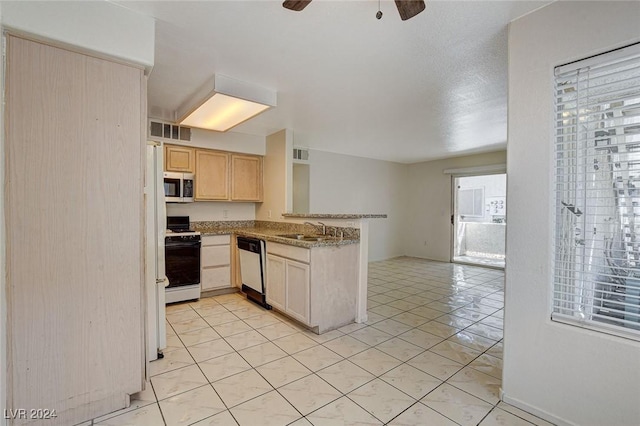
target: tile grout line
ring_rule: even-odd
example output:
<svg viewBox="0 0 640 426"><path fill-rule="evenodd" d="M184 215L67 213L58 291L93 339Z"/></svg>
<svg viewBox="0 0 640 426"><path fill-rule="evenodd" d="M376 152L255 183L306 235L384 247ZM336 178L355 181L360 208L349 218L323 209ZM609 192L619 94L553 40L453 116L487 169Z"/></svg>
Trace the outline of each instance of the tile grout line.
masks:
<svg viewBox="0 0 640 426"><path fill-rule="evenodd" d="M390 421L396 418L420 401L444 383L455 387L446 381L458 373L457 372L452 374L444 381L425 372L419 369L418 370L439 381L440 384L423 396L417 399L412 396L407 394L403 391L392 384L385 381L382 376L404 365L406 365L412 368L417 368L408 364L411 360L427 352L437 354L431 351L432 348L446 341L460 345L468 349L479 352L480 353L468 362L464 363L458 372L467 367L477 372L493 377L498 380L500 379L476 369L470 365L472 363L483 355L492 356L487 352L503 341L501 340L495 341L480 334L476 334L471 331L466 331L478 337L494 342L482 350L464 345L454 340L450 340L452 337L466 330L470 327L477 324L483 325L487 327L494 328L490 325L479 322L501 311L501 308L496 308L492 313L488 314L481 312L477 312L470 308L469 310L483 316L482 318L473 320L470 324L462 328L455 333L445 337L434 335L441 341L426 348L423 346L417 345L422 351L405 361L403 359L388 353L378 348L382 344L396 338L415 346L415 344L399 336L411 331L416 330L427 333L419 327L435 321L446 326L451 327L450 325L441 323L435 320L444 316L453 316L459 318L466 319L463 317L458 317L452 312L463 309L474 303L481 304L480 302L473 301L457 307L449 312L444 312L427 305L439 302L446 303L450 298L460 296L465 297L471 297L475 299L487 299L487 296L493 295L502 291L491 286L490 283L497 280L498 276L490 276L474 285L457 292L447 292L446 293L430 291L435 295L440 296L432 300L424 299L414 306L401 308L397 308L391 305L402 300L408 303L414 303L409 301L418 294L425 291L429 292L429 290L424 288L425 285L420 286L420 281L411 281L408 279L396 279L393 281L384 281L380 284L372 285L373 286L379 285L387 290L379 293L377 291L374 295L384 295L388 293L394 293L394 296L387 296L393 299L377 306L388 306L399 311L391 315L381 315L379 320L369 324L365 324L364 326L349 333L344 333L329 340L321 342L313 339L315 344L313 347L322 346L333 353L336 353L329 348L325 344L342 337L349 336L367 346L367 348L352 354L347 357L337 354L341 359L322 368L316 371L311 370L309 374L295 380L291 383L313 375L327 384L338 392L340 396L325 404L317 408L309 414L321 409L344 396L366 412L369 412L350 398L348 394L361 387L377 379L378 379L391 386L398 391L414 400L414 403L402 411ZM345 393L338 389L321 377L318 373L323 370L343 361L347 361L361 368L359 365L354 363L351 358L370 349L375 349L398 361L398 365L378 375L374 375L371 379L362 384L357 388ZM258 330L265 327L255 327L244 321L264 313L258 312L254 315L249 316L243 319L239 317L226 307L224 303L218 303L214 306L222 306L226 312L232 313L236 318L244 324L249 327L249 330L242 331L228 336L223 336L218 333L220 339L230 346L237 355L242 359L264 380L288 403L295 408L303 418L307 418L278 390L288 384L284 384L278 388L273 387L269 381L257 370L258 366L254 366L248 362L246 358L242 356L239 351L228 342L226 338L251 331L257 331L261 336L265 337L267 341L260 344L248 346L242 350L263 344L270 343L282 350L278 344L273 341L284 338L288 336L277 336L273 339L267 337ZM396 319L397 316L408 313L415 315L417 314L409 311L420 307L424 307L438 312L442 314L431 318L423 317L425 322L417 325L405 323ZM372 344L360 339L356 336L351 336L352 333L362 330L367 328L388 334L389 337L381 341L376 341ZM200 372L207 380L207 384L201 386L211 385L229 412L230 410L226 403L222 399L213 386L213 382L209 381L201 367L199 362L206 362L208 359L197 362L188 347L182 339L184 339L175 330L173 323L170 323L171 327L178 339L189 354L191 358L198 367ZM375 327L375 324L388 320L393 320L411 328L400 332L394 331L390 333L380 328ZM205 318L198 309L189 304L189 309L197 314L197 318L203 319L208 324L206 328L210 328L217 332L213 326ZM309 348L294 352L282 351L286 354L282 357L262 365L270 363L286 357L290 357L297 361L294 355L312 348ZM407 295L398 294L402 292L399 282L410 281L411 283L409 286L413 292L403 292ZM299 334L304 335L304 330L282 321L282 323L293 328L295 331L292 335ZM430 290L434 290L446 287L446 282L439 282L437 286L429 285ZM448 277L444 277L441 279L455 280L455 274L448 273ZM240 405L259 397L271 391L269 391L236 405ZM478 398L476 396L456 387L460 391L473 397ZM152 384L157 406L159 406L159 402ZM496 307L488 305L481 305L487 307L487 310L491 310ZM391 272L385 276L390 277L394 276L395 272ZM419 278L425 276L420 274L416 273L414 277ZM384 284L396 284L390 287L385 287ZM482 287L482 289L477 289L474 294L473 289L477 287ZM182 367L178 367L165 372L174 371ZM482 272L473 276L480 276L486 273ZM494 404L492 409L496 407L499 402ZM186 308L184 311L177 311L176 313L188 311ZM501 321L503 319L499 317L494 317ZM210 358L214 359L225 355L219 355L221 356ZM495 291L486 291L491 288ZM453 327L455 331L458 327ZM451 359L446 356L443 358ZM202 309L206 309L205 305ZM220 324L220 325L228 323L228 322ZM218 340L218 338L210 340ZM363 369L369 373L370 371ZM233 415L231 416L237 421ZM499 301L494 302L499 304ZM403 274L406 275L413 276L408 274ZM157 375L166 373L164 372ZM456 360L451 361L458 362ZM417 316L422 316L418 314ZM496 359L501 359L496 357ZM433 410L430 406L429 408Z"/></svg>

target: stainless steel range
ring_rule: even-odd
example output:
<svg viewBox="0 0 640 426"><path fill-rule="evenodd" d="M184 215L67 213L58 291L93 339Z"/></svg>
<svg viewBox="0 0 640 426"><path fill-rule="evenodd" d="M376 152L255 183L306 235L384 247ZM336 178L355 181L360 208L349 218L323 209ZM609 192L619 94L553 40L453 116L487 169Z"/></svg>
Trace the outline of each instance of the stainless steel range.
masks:
<svg viewBox="0 0 640 426"><path fill-rule="evenodd" d="M200 298L201 237L199 232L194 232L189 229L189 216L168 216L167 221L167 230L165 240L165 268L169 284L166 288L166 303L171 303Z"/></svg>

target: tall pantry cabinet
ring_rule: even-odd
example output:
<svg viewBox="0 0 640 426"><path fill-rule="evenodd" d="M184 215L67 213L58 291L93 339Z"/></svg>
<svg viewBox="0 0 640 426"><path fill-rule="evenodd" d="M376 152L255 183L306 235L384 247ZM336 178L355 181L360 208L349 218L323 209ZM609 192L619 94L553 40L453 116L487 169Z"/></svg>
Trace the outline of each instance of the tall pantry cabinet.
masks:
<svg viewBox="0 0 640 426"><path fill-rule="evenodd" d="M145 369L143 307L143 162L146 85L142 69L70 51L7 34L6 86L5 90L7 266L8 344L7 409L31 409L54 410L57 417L41 422L50 425L74 424L126 407L130 394L143 390ZM13 424L22 424L32 420L11 420Z"/></svg>

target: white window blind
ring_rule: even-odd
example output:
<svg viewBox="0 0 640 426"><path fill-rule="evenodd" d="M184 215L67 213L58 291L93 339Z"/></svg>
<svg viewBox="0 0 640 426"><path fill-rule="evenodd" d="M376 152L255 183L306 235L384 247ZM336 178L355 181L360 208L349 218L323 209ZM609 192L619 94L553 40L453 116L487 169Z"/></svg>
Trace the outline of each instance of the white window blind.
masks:
<svg viewBox="0 0 640 426"><path fill-rule="evenodd" d="M556 194L555 211L553 319L640 340L640 45L635 45L555 69L555 119L555 184Z"/></svg>

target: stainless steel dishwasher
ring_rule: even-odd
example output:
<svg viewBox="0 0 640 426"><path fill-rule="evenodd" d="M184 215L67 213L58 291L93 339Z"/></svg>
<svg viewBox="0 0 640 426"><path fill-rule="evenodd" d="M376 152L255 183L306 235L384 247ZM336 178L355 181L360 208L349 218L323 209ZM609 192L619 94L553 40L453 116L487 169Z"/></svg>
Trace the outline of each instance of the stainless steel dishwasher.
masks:
<svg viewBox="0 0 640 426"><path fill-rule="evenodd" d="M265 285L266 271L266 253L265 242L262 240L244 237L237 237L237 244L239 251L241 276L242 282L242 291L247 294L247 298L259 304L267 309L271 309L271 307L266 301Z"/></svg>

